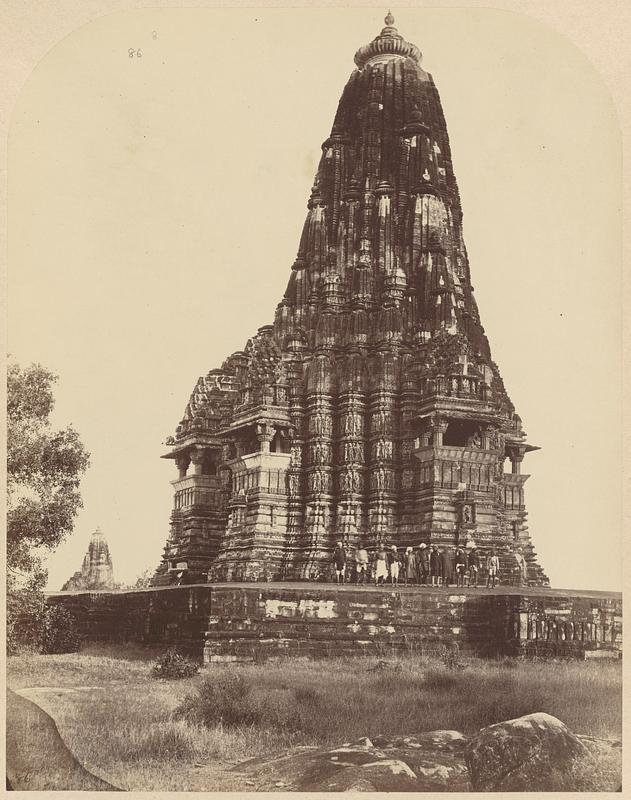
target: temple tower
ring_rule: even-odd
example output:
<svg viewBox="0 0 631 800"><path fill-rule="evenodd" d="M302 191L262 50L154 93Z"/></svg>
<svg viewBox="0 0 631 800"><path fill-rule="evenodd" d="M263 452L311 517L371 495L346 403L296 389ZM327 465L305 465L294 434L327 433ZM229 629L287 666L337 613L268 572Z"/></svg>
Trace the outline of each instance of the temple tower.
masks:
<svg viewBox="0 0 631 800"><path fill-rule="evenodd" d="M94 590L111 589L115 587L113 575L113 565L107 542L101 530L97 528L92 535L88 549L84 557L81 569L75 573L62 587L62 591L83 590L87 589Z"/></svg>
<svg viewBox="0 0 631 800"><path fill-rule="evenodd" d="M420 50L400 36L389 13L381 34L355 54L355 68L342 94L330 135L326 140L307 206L307 216L289 281L272 325L262 327L244 348L199 380L166 455L178 465L170 536L154 583L168 583L184 570L189 580L318 578L328 576L331 550L339 539L351 549L361 543L372 550L380 544L417 545L422 541L451 547L474 540L483 553L493 546L504 559L519 545L528 560L530 583L546 583L527 530L521 463L530 446L493 360L474 297L462 227L462 211L440 99L431 75L422 68Z"/></svg>

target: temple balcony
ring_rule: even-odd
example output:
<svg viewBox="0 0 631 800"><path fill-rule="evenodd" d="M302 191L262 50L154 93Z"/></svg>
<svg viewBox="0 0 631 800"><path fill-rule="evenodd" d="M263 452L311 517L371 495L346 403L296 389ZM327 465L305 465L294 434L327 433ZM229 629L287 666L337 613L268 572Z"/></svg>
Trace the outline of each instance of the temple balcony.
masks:
<svg viewBox="0 0 631 800"><path fill-rule="evenodd" d="M527 474L504 473L502 477L501 490L501 497L505 509L509 511L521 511L525 510L524 495L523 485L530 476Z"/></svg>
<svg viewBox="0 0 631 800"><path fill-rule="evenodd" d="M496 484L496 466L499 455L497 451L453 446L429 445L416 448L412 453L420 463L420 485L460 491L469 490L490 493Z"/></svg>
<svg viewBox="0 0 631 800"><path fill-rule="evenodd" d="M233 434L241 429L254 425L262 421L282 427L289 427L291 424L291 419L289 413L288 404L279 405L253 404L236 410L228 428L220 432L225 435Z"/></svg>
<svg viewBox="0 0 631 800"><path fill-rule="evenodd" d="M218 477L209 475L190 475L171 481L175 491L174 498L174 510L183 510L195 507L216 508L222 508L225 502L223 490Z"/></svg>
<svg viewBox="0 0 631 800"><path fill-rule="evenodd" d="M415 458L422 462L435 460L442 461L454 461L478 464L495 464L498 458L498 451L445 445L431 445L417 447L412 451Z"/></svg>
<svg viewBox="0 0 631 800"><path fill-rule="evenodd" d="M491 401L493 395L491 389L481 376L467 376L460 374L454 374L449 376L428 379L422 389L421 395L424 401L429 398L450 397L461 399L471 399L479 401Z"/></svg>
<svg viewBox="0 0 631 800"><path fill-rule="evenodd" d="M256 493L286 495L287 491L286 473L292 456L287 453L260 452L245 455L229 463L233 474L233 495L242 491L249 496Z"/></svg>

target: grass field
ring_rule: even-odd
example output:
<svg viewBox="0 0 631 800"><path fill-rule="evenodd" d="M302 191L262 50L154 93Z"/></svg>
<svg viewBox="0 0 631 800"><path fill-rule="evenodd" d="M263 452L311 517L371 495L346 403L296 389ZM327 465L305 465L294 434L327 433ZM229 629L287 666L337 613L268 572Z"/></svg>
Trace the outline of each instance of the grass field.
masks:
<svg viewBox="0 0 631 800"><path fill-rule="evenodd" d="M108 649L56 656L25 656L8 659L8 686L24 690L54 718L64 740L80 761L95 773L128 790L241 791L251 788L227 768L247 758L281 752L291 745L338 743L363 736L451 728L470 734L489 724L535 711L544 711L558 717L577 733L607 738L621 738L622 669L620 663L489 661L463 658L463 670L448 670L440 660L409 656L379 664L376 658L339 659L316 662L295 660L262 665L215 666L192 678L171 682L151 678L151 656L141 649Z"/></svg>

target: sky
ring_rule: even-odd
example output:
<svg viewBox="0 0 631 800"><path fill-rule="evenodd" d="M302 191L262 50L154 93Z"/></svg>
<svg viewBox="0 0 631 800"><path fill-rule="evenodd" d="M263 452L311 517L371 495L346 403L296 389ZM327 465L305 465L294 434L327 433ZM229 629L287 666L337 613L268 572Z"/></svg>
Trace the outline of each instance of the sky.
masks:
<svg viewBox="0 0 631 800"><path fill-rule="evenodd" d="M83 505L72 535L48 560L50 589L57 589L80 565L92 531L99 525L109 541L117 580L126 584L157 564L167 535L175 467L161 458L198 377L244 346L260 325L271 323L294 260L322 142L328 137L340 94L352 70L354 50L379 34L383 15L373 8L258 9L144 9L115 13L82 27L56 45L34 69L14 109L9 136L9 351L18 363L40 362L58 375L54 424L75 426L91 454L91 466L82 482ZM464 213L464 231L476 297L493 354L531 443L543 448L525 458L526 500L533 543L554 587L621 589L621 456L620 137L610 95L586 57L563 36L523 15L486 9L405 9L394 12L399 33L419 46L441 96Z"/></svg>

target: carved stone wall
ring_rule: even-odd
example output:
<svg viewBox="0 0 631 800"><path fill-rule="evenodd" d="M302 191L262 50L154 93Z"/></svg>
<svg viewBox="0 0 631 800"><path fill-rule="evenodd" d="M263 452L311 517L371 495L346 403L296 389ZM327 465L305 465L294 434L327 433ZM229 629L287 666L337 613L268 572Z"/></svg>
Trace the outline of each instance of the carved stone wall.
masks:
<svg viewBox="0 0 631 800"><path fill-rule="evenodd" d="M462 651L482 656L519 655L554 657L618 656L622 650L622 599L620 594L539 590L528 592L435 591L409 588L401 591L385 591L356 587L340 590L320 585L247 585L232 583L220 585L197 585L124 592L82 592L49 596L48 603L61 604L73 611L89 640L133 642L155 647L175 646L207 663L223 661L247 661L292 655L322 657L368 653L380 655L404 652L433 654L457 644Z"/></svg>

